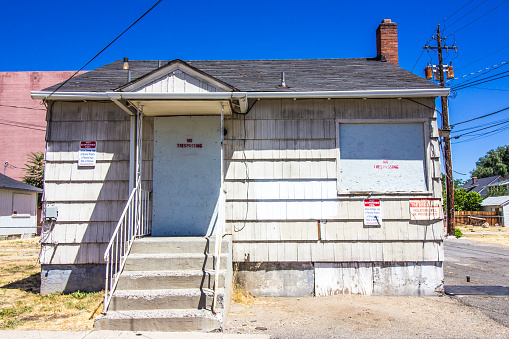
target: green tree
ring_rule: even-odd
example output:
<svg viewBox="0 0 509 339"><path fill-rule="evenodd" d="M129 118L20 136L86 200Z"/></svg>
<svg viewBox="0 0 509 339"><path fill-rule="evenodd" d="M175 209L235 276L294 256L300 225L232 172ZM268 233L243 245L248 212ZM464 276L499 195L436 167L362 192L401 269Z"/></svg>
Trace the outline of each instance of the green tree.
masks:
<svg viewBox="0 0 509 339"><path fill-rule="evenodd" d="M477 211L481 209L481 203L483 199L478 193L473 191L469 192L462 188L463 189L456 189L454 193L454 207L456 211Z"/></svg>
<svg viewBox="0 0 509 339"><path fill-rule="evenodd" d="M44 180L44 154L41 152L33 152L28 155L28 160L25 164L23 170L25 174L22 180L25 183L42 189ZM42 205L42 194L38 194L38 203L39 209Z"/></svg>
<svg viewBox="0 0 509 339"><path fill-rule="evenodd" d="M489 150L485 156L480 158L476 163L476 169L471 172L472 177L483 178L492 176L496 175L507 176L509 173L509 145L508 145Z"/></svg>
<svg viewBox="0 0 509 339"><path fill-rule="evenodd" d="M491 186L485 197L492 197L503 196L507 196L509 195L509 191L508 186L493 186L492 188Z"/></svg>

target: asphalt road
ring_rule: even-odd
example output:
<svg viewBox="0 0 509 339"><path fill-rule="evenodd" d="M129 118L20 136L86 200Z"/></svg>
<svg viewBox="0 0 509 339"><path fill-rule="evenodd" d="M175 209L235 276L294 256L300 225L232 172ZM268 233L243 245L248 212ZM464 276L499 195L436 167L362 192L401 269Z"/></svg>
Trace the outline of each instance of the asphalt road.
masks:
<svg viewBox="0 0 509 339"><path fill-rule="evenodd" d="M445 244L445 257L444 270L446 291L454 290L460 294L456 298L461 302L469 306L479 309L482 313L509 328L509 296L507 296L507 288L501 288L509 286L509 248L504 246L479 243L460 239L446 239ZM494 294L492 295L462 295L462 290L466 294L470 293L474 290L483 291ZM471 278L467 283L467 276Z"/></svg>

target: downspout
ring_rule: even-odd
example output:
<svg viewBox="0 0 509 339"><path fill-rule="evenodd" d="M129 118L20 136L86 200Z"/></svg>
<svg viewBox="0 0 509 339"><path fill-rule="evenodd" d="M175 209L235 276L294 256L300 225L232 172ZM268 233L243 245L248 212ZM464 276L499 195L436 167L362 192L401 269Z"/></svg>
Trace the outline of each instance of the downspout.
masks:
<svg viewBox="0 0 509 339"><path fill-rule="evenodd" d="M135 180L134 182L135 174L135 169L136 157L135 153L136 139L135 141L136 133L136 122L137 116L131 114L130 119L130 138L129 167L129 194L131 193L135 186Z"/></svg>

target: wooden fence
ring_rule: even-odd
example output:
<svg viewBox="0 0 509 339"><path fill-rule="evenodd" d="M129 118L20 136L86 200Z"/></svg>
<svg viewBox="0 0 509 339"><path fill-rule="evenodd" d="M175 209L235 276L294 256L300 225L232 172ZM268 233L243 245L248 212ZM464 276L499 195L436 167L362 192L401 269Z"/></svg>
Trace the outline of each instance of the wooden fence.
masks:
<svg viewBox="0 0 509 339"><path fill-rule="evenodd" d="M493 226L496 224L503 226L503 220L502 216L498 213L493 211L455 211L455 225L470 225L479 226L487 222L489 226Z"/></svg>

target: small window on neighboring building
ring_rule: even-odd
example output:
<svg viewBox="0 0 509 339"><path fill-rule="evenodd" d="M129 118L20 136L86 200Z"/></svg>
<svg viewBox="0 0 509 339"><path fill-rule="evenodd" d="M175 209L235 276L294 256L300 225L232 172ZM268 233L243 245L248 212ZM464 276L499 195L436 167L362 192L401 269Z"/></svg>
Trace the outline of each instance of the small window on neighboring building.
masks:
<svg viewBox="0 0 509 339"><path fill-rule="evenodd" d="M33 195L27 194L18 193L14 193L13 196L13 210L12 214L15 215L30 215L34 213L35 208L34 203L35 199L34 199Z"/></svg>
<svg viewBox="0 0 509 339"><path fill-rule="evenodd" d="M338 192L420 192L427 191L424 131L424 123L338 123L338 144L339 148L338 171Z"/></svg>

